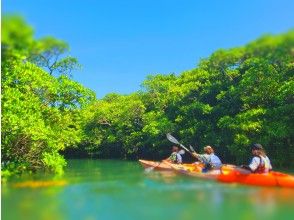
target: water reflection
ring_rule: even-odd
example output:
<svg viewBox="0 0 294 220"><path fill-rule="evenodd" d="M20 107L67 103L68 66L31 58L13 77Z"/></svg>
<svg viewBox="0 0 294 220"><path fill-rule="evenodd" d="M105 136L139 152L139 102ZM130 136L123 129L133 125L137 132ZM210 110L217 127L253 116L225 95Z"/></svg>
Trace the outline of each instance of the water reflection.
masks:
<svg viewBox="0 0 294 220"><path fill-rule="evenodd" d="M12 187L19 188L37 188L42 187L59 186L63 186L67 184L67 181L63 180L56 181L52 180L53 181L26 181L12 184Z"/></svg>

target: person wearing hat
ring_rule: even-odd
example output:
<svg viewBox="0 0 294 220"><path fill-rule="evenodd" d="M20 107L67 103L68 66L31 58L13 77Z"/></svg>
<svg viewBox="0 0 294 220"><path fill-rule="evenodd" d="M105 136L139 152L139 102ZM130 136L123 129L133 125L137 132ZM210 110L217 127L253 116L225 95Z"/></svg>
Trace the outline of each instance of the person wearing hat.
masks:
<svg viewBox="0 0 294 220"><path fill-rule="evenodd" d="M173 163L181 164L182 162L182 157L178 146L173 146L172 149L172 155L171 153L170 157L167 158L166 161Z"/></svg>
<svg viewBox="0 0 294 220"><path fill-rule="evenodd" d="M254 143L253 145L252 143L251 149L253 156L253 157L249 165L247 166L240 166L252 172L253 173L267 173L271 171L272 170L272 166L270 160L267 156L261 144Z"/></svg>
<svg viewBox="0 0 294 220"><path fill-rule="evenodd" d="M219 170L222 165L222 163L218 156L217 157L214 153L214 149L210 146L206 146L202 149L204 149L205 154L199 154L195 152L194 152L191 154L201 162L204 163L205 167L203 168L202 172L207 172L211 170Z"/></svg>

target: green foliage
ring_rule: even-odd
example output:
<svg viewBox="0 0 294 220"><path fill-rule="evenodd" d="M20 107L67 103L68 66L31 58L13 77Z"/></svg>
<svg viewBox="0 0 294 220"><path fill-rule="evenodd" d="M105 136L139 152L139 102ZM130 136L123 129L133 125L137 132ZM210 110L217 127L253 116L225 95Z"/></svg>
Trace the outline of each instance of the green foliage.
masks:
<svg viewBox="0 0 294 220"><path fill-rule="evenodd" d="M195 145L199 151L206 144L214 145L218 154L222 155L224 162L246 162L250 155L249 145L254 142L263 143L275 166L286 166L293 165L294 156L293 151L293 99L294 89L293 82L294 64L294 31L278 36L265 36L243 47L217 51L208 58L202 60L197 68L184 72L178 76L173 74L165 75L160 74L150 76L143 82L141 91L128 96L110 95L94 104L95 108L91 107L85 111L93 112L94 117L89 118L86 135L96 145L92 150L101 156L109 157L114 152L120 152L119 157L146 157L153 158L165 155L169 149L165 137L165 133L172 132L185 143ZM132 117L134 112L132 105L135 101L140 103L142 110L136 119Z"/></svg>
<svg viewBox="0 0 294 220"><path fill-rule="evenodd" d="M29 61L36 64L41 67L48 71L50 75L61 75L70 75L73 69L81 68L78 62L76 58L69 56L62 56L66 53L69 52L69 48L68 44L62 41L56 39L52 37L44 37L46 38L39 39L34 45L28 58Z"/></svg>
<svg viewBox="0 0 294 220"><path fill-rule="evenodd" d="M18 16L9 15L2 17L2 29L1 36L2 52L16 51L20 54L24 56L29 55L32 46L33 46L34 42L33 35L34 33L32 27L28 26L22 18ZM4 55L5 57L5 52Z"/></svg>
<svg viewBox="0 0 294 220"><path fill-rule="evenodd" d="M42 162L44 163L44 166L52 170L56 173L60 175L63 174L63 168L66 164L66 162L64 158L59 154L57 152L49 153L45 152L41 155L43 156Z"/></svg>
<svg viewBox="0 0 294 220"><path fill-rule="evenodd" d="M31 50L39 41L33 39L33 33L31 28L19 17L5 17L3 20L3 26L8 28L3 30L2 35L2 43L4 46L4 53L2 57L2 136L1 144L2 175L7 176L27 170L32 171L40 169L47 169L58 173L62 173L62 167L66 164L59 152L70 146L74 146L81 141L83 136L82 109L96 99L94 93L78 83L73 81L66 75L62 75L56 78L41 68L44 67L25 58L31 56ZM48 46L50 49L57 41ZM25 30L21 34L19 30ZM56 60L56 63L64 61Z"/></svg>
<svg viewBox="0 0 294 220"><path fill-rule="evenodd" d="M135 159L140 157L156 159L168 156L171 144L166 140L165 133L171 132L184 143L194 145L198 151L206 144L213 145L225 163L246 162L250 154L248 146L253 142L259 142L264 145L275 166L294 166L293 126L294 110L294 80L294 31L278 36L265 36L243 47L217 51L207 58L202 60L196 68L178 75L173 74L148 76L142 84L142 90L129 95L109 94L100 100L95 100L95 94L70 78L71 71L80 66L75 58L66 55L69 51L69 46L64 42L51 37L38 39L33 38L33 29L17 16L3 17L2 47L2 175L8 176L25 171L32 171L40 169L51 170L60 174L66 164L61 154L68 156L87 156L103 158L114 158Z"/></svg>
<svg viewBox="0 0 294 220"><path fill-rule="evenodd" d="M83 144L87 145L87 149L90 153L95 154L99 153L99 148L101 148L105 157L125 157L127 153L132 154L136 153L138 148L140 146L140 142L136 142L138 137L138 133L143 127L142 117L145 111L145 108L137 93L129 96L123 96L112 94L105 97L106 99L98 101L91 106L89 108L84 114L89 115L88 122L85 126L85 132L86 138Z"/></svg>

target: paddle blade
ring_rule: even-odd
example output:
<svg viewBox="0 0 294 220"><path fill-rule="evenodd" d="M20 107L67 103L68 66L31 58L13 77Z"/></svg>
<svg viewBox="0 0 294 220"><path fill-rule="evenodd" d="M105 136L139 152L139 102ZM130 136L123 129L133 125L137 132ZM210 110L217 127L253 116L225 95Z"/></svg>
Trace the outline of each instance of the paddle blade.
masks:
<svg viewBox="0 0 294 220"><path fill-rule="evenodd" d="M145 172L148 173L154 170L154 167L149 167L145 169Z"/></svg>
<svg viewBox="0 0 294 220"><path fill-rule="evenodd" d="M192 146L191 145L189 146L191 151L194 152L196 152Z"/></svg>
<svg viewBox="0 0 294 220"><path fill-rule="evenodd" d="M180 147L181 147L188 152L190 152L185 146L178 142L179 141L175 138L169 133L167 133L167 136L166 134L168 140L175 144L180 145Z"/></svg>
<svg viewBox="0 0 294 220"><path fill-rule="evenodd" d="M168 132L166 136L169 141L175 144L180 144L177 139L173 137L170 133L169 134Z"/></svg>
<svg viewBox="0 0 294 220"><path fill-rule="evenodd" d="M145 172L148 173L152 171L156 168L160 166L163 162L162 160L161 162L157 162L157 165L156 166L152 166L145 169Z"/></svg>

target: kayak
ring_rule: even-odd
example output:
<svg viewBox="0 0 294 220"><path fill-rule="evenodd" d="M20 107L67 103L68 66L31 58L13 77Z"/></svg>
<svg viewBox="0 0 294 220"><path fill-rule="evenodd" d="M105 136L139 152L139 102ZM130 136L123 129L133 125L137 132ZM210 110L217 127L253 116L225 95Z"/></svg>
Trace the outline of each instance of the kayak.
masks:
<svg viewBox="0 0 294 220"><path fill-rule="evenodd" d="M156 161L142 160L140 159L139 161L141 165L145 168L149 168L153 167L153 169L158 170L168 170L172 171L174 169L170 166L172 165L176 165L178 164L174 164L167 161ZM193 164L183 164L184 166L193 168L196 166Z"/></svg>
<svg viewBox="0 0 294 220"><path fill-rule="evenodd" d="M182 174L203 179L215 180L220 174L220 170L214 170L204 173L202 173L202 170L204 166L203 164L195 164L187 166L184 164L179 165L177 164L171 164L172 169L177 172Z"/></svg>
<svg viewBox="0 0 294 220"><path fill-rule="evenodd" d="M244 173L241 172L240 169L237 169L231 166L223 166L221 170L221 174L219 175L217 179L219 182L228 183L237 183L246 185L263 186L287 187L289 187L293 188L294 186L294 176L279 172L271 172L266 174Z"/></svg>
<svg viewBox="0 0 294 220"><path fill-rule="evenodd" d="M145 168L149 168L152 167L157 170L172 170L172 169L169 164L171 163L166 162L162 163L164 162L152 161L146 160L142 160L140 159L139 161L141 165Z"/></svg>
<svg viewBox="0 0 294 220"><path fill-rule="evenodd" d="M205 166L202 164L197 164L193 163L195 164L169 164L169 165L172 169L176 171L191 172L196 172L198 173L202 171L202 168ZM164 163L166 163L165 161Z"/></svg>

